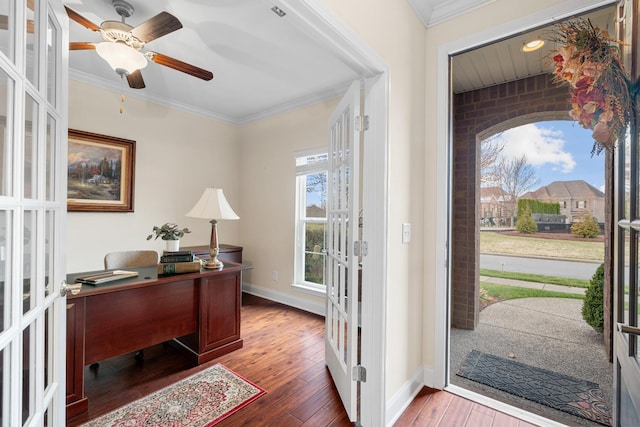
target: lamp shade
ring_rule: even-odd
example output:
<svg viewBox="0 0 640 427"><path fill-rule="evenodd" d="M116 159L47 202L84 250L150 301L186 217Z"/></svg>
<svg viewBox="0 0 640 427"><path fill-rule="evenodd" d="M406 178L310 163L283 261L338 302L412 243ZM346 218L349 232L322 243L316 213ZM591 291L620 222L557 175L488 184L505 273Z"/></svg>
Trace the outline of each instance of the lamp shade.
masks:
<svg viewBox="0 0 640 427"><path fill-rule="evenodd" d="M223 193L223 190L218 188L206 188L196 205L186 214L187 217L220 220L235 220L239 218L230 206Z"/></svg>
<svg viewBox="0 0 640 427"><path fill-rule="evenodd" d="M124 70L128 74L129 74L139 69L146 67L147 63L146 57L138 51L122 43L114 42L103 42L96 45L96 51L103 59L107 61L114 71Z"/></svg>

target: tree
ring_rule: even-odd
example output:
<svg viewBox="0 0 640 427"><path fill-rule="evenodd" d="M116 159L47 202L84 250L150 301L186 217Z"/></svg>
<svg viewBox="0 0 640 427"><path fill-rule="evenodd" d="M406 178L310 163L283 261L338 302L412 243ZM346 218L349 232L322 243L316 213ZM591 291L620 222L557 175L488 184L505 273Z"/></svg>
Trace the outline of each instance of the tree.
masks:
<svg viewBox="0 0 640 427"><path fill-rule="evenodd" d="M481 150L480 163L481 185L483 184L492 183L496 181L493 171L495 165L504 148L504 142L501 138L501 133L492 136L482 141L480 149Z"/></svg>
<svg viewBox="0 0 640 427"><path fill-rule="evenodd" d="M580 217L578 221L571 225L571 233L579 237L586 238L595 238L600 232L600 228L598 224L596 219L589 213L585 211Z"/></svg>
<svg viewBox="0 0 640 427"><path fill-rule="evenodd" d="M517 205L517 200L520 195L530 190L537 185L539 181L532 166L528 162L527 158L524 154L519 157L509 159L502 156L498 162L493 166L493 174L506 194L505 208L512 221L515 214Z"/></svg>
<svg viewBox="0 0 640 427"><path fill-rule="evenodd" d="M604 322L604 264L601 264L597 269L590 281L590 284L586 291L584 302L583 300L582 313L583 319L597 331L602 333Z"/></svg>
<svg viewBox="0 0 640 427"><path fill-rule="evenodd" d="M519 232L523 234L534 234L537 230L537 224L533 218L530 210L528 206L525 206L522 210L518 216L517 221L516 227Z"/></svg>

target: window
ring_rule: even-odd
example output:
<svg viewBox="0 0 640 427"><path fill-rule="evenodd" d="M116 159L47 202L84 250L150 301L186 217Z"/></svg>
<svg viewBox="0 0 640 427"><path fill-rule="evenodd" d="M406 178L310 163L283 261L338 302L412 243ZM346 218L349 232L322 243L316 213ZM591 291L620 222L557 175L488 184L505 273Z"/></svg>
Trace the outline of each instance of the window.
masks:
<svg viewBox="0 0 640 427"><path fill-rule="evenodd" d="M587 202L585 201L576 201L576 208L581 209L585 209L587 206Z"/></svg>
<svg viewBox="0 0 640 427"><path fill-rule="evenodd" d="M328 157L326 148L318 150L311 150L296 154L296 230L295 237L296 241L295 268L295 286L314 291L325 292L325 247L327 220L326 214Z"/></svg>

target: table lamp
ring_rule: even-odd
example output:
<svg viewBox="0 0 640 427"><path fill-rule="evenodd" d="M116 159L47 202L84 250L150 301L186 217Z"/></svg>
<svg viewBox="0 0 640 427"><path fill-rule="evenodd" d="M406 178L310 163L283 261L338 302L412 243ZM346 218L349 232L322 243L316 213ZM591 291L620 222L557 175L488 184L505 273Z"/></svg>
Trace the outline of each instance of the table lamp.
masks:
<svg viewBox="0 0 640 427"><path fill-rule="evenodd" d="M231 220L240 219L230 206L223 193L223 190L218 188L206 188L196 205L186 214L187 217L209 219L212 225L209 249L210 259L204 264L204 268L211 269L219 269L223 267L223 263L218 259L219 249L217 231L217 222L222 219Z"/></svg>

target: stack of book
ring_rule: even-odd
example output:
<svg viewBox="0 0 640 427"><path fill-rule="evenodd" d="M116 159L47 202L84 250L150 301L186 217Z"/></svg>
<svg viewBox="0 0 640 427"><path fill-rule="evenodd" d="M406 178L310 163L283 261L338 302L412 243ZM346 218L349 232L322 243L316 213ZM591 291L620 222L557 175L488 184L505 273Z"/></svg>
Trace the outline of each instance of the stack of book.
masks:
<svg viewBox="0 0 640 427"><path fill-rule="evenodd" d="M201 265L200 261L191 250L187 250L183 251L170 252L165 250L160 258L160 262L157 267L158 275L178 274L182 273L199 272Z"/></svg>

